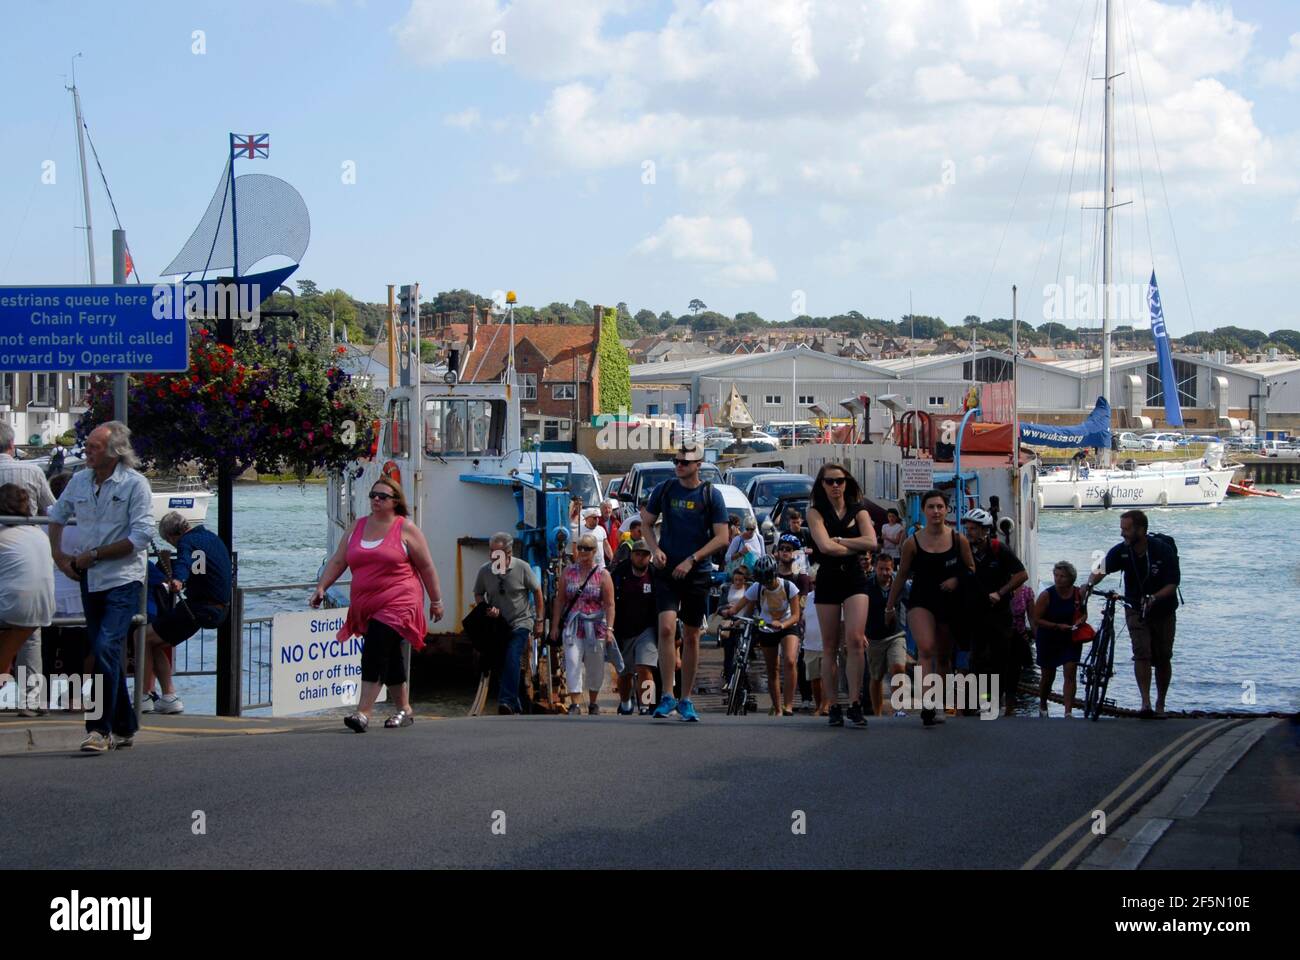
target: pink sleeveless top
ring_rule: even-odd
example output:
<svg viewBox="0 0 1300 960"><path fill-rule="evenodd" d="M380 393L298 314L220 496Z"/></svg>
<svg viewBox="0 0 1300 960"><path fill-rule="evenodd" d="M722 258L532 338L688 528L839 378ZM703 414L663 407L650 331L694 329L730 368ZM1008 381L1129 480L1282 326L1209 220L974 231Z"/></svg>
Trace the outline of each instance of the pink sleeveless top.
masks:
<svg viewBox="0 0 1300 960"><path fill-rule="evenodd" d="M339 639L364 635L368 622L373 618L392 628L417 650L423 649L426 624L423 607L424 596L421 582L402 545L401 532L404 518L398 516L379 546L372 549L363 548L360 543L365 525L364 520L357 523L348 544L346 559L352 576L351 597L347 621L337 635Z"/></svg>

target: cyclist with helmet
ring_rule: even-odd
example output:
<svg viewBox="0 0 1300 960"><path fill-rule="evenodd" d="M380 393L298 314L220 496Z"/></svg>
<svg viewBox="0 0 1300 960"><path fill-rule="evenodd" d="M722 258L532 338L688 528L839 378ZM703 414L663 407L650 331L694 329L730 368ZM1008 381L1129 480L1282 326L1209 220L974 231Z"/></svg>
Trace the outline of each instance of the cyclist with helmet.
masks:
<svg viewBox="0 0 1300 960"><path fill-rule="evenodd" d="M998 695L1005 703L1005 715L1010 715L1013 709L1021 671L1020 650L1013 631L1011 603L1013 595L1029 578L1024 566L1006 544L992 538L993 518L986 510L976 508L963 516L963 525L975 565L972 595L968 610L970 615L969 626L973 634L973 668L975 672L995 675L999 678ZM992 709L1003 708L1000 704L991 704Z"/></svg>
<svg viewBox="0 0 1300 960"><path fill-rule="evenodd" d="M744 616L752 609L756 609L755 619L762 622L755 625L754 635L762 649L767 669L769 691L772 699L771 716L793 716L793 702L797 676L795 668L799 639L797 626L802 614L802 599L799 588L793 581L780 575L777 558L763 555L754 565L755 581L746 592L739 615ZM784 666L789 675L783 691L780 666ZM778 665L778 650L781 656Z"/></svg>

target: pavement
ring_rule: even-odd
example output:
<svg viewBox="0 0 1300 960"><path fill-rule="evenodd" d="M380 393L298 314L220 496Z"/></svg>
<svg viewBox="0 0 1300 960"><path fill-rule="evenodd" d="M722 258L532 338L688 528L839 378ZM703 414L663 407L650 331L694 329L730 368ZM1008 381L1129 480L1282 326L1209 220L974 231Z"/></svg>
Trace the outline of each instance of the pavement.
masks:
<svg viewBox="0 0 1300 960"><path fill-rule="evenodd" d="M1296 736L1284 721L1168 720L1160 722L957 718L927 730L916 717L871 719L869 730L830 729L819 719L708 716L699 724L599 715L428 719L402 729L351 733L335 717L228 721L196 716L149 717L135 748L97 756L66 752L52 721L0 721L0 741L35 729L24 752L0 757L0 800L7 826L0 867L85 868L392 867L545 868L549 867L1066 868L1081 866L1170 786L1205 799L1195 816L1172 819L1140 866L1196 865L1198 834L1239 825L1235 866L1300 866L1293 846L1267 842L1260 830L1294 831L1298 784ZM1177 775L1218 742L1220 751L1180 781ZM1242 729L1263 723L1265 732L1244 750ZM1268 811L1266 825L1251 824L1262 802ZM1211 775L1241 751L1208 792ZM1198 865L1228 860L1212 851ZM1094 832L1100 810L1107 833Z"/></svg>

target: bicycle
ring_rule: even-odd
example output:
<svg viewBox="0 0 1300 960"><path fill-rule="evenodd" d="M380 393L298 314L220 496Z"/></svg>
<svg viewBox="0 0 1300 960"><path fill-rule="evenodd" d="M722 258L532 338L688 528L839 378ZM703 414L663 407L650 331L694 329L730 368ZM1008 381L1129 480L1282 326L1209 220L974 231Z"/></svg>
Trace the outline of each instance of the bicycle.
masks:
<svg viewBox="0 0 1300 960"><path fill-rule="evenodd" d="M752 648L753 632L756 626L761 626L763 621L741 616L732 616L730 620L741 626L734 651L732 671L726 698L726 715L744 715L757 708L757 700L750 688L747 667Z"/></svg>
<svg viewBox="0 0 1300 960"><path fill-rule="evenodd" d="M1081 667L1084 686L1084 717L1094 721L1099 718L1103 706L1107 703L1106 696L1109 680L1114 675L1113 664L1115 645L1115 631L1114 624L1116 608L1121 602L1126 608L1135 609L1121 594L1114 591L1097 592L1105 601L1101 625L1090 650ZM1090 587L1084 594L1084 603L1092 592Z"/></svg>

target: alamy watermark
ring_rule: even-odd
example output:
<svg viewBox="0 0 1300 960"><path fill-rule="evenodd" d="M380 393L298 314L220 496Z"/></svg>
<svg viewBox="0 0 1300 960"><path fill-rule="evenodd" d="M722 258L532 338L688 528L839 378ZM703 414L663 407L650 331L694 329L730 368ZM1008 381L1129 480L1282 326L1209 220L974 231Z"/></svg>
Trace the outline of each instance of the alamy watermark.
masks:
<svg viewBox="0 0 1300 960"><path fill-rule="evenodd" d="M597 432L596 445L599 450L632 450L665 451L672 450L685 440L710 426L703 417L691 416L633 417L625 408L620 407L618 413L605 421Z"/></svg>
<svg viewBox="0 0 1300 960"><path fill-rule="evenodd" d="M918 708L941 711L948 707L961 711L978 710L981 720L995 720L1000 714L1000 680L998 674L943 674L931 672L922 676L921 668L916 666L911 677L904 673L894 674L890 679L890 704L895 711Z"/></svg>
<svg viewBox="0 0 1300 960"><path fill-rule="evenodd" d="M1064 284L1054 283L1045 285L1043 289L1043 319L1049 321L1085 321L1097 319L1101 316L1101 306L1105 304L1107 317L1112 320L1131 323L1146 320L1148 316L1148 285L1144 283L1114 284L1108 285L1076 282L1075 277L1069 276Z"/></svg>
<svg viewBox="0 0 1300 960"><path fill-rule="evenodd" d="M75 673L50 675L47 680L45 673L28 671L25 666L18 666L15 676L0 672L0 689L11 683L15 684L18 707L49 703L50 709L82 711L88 720L97 720L103 716L103 675L98 673L89 676Z"/></svg>

